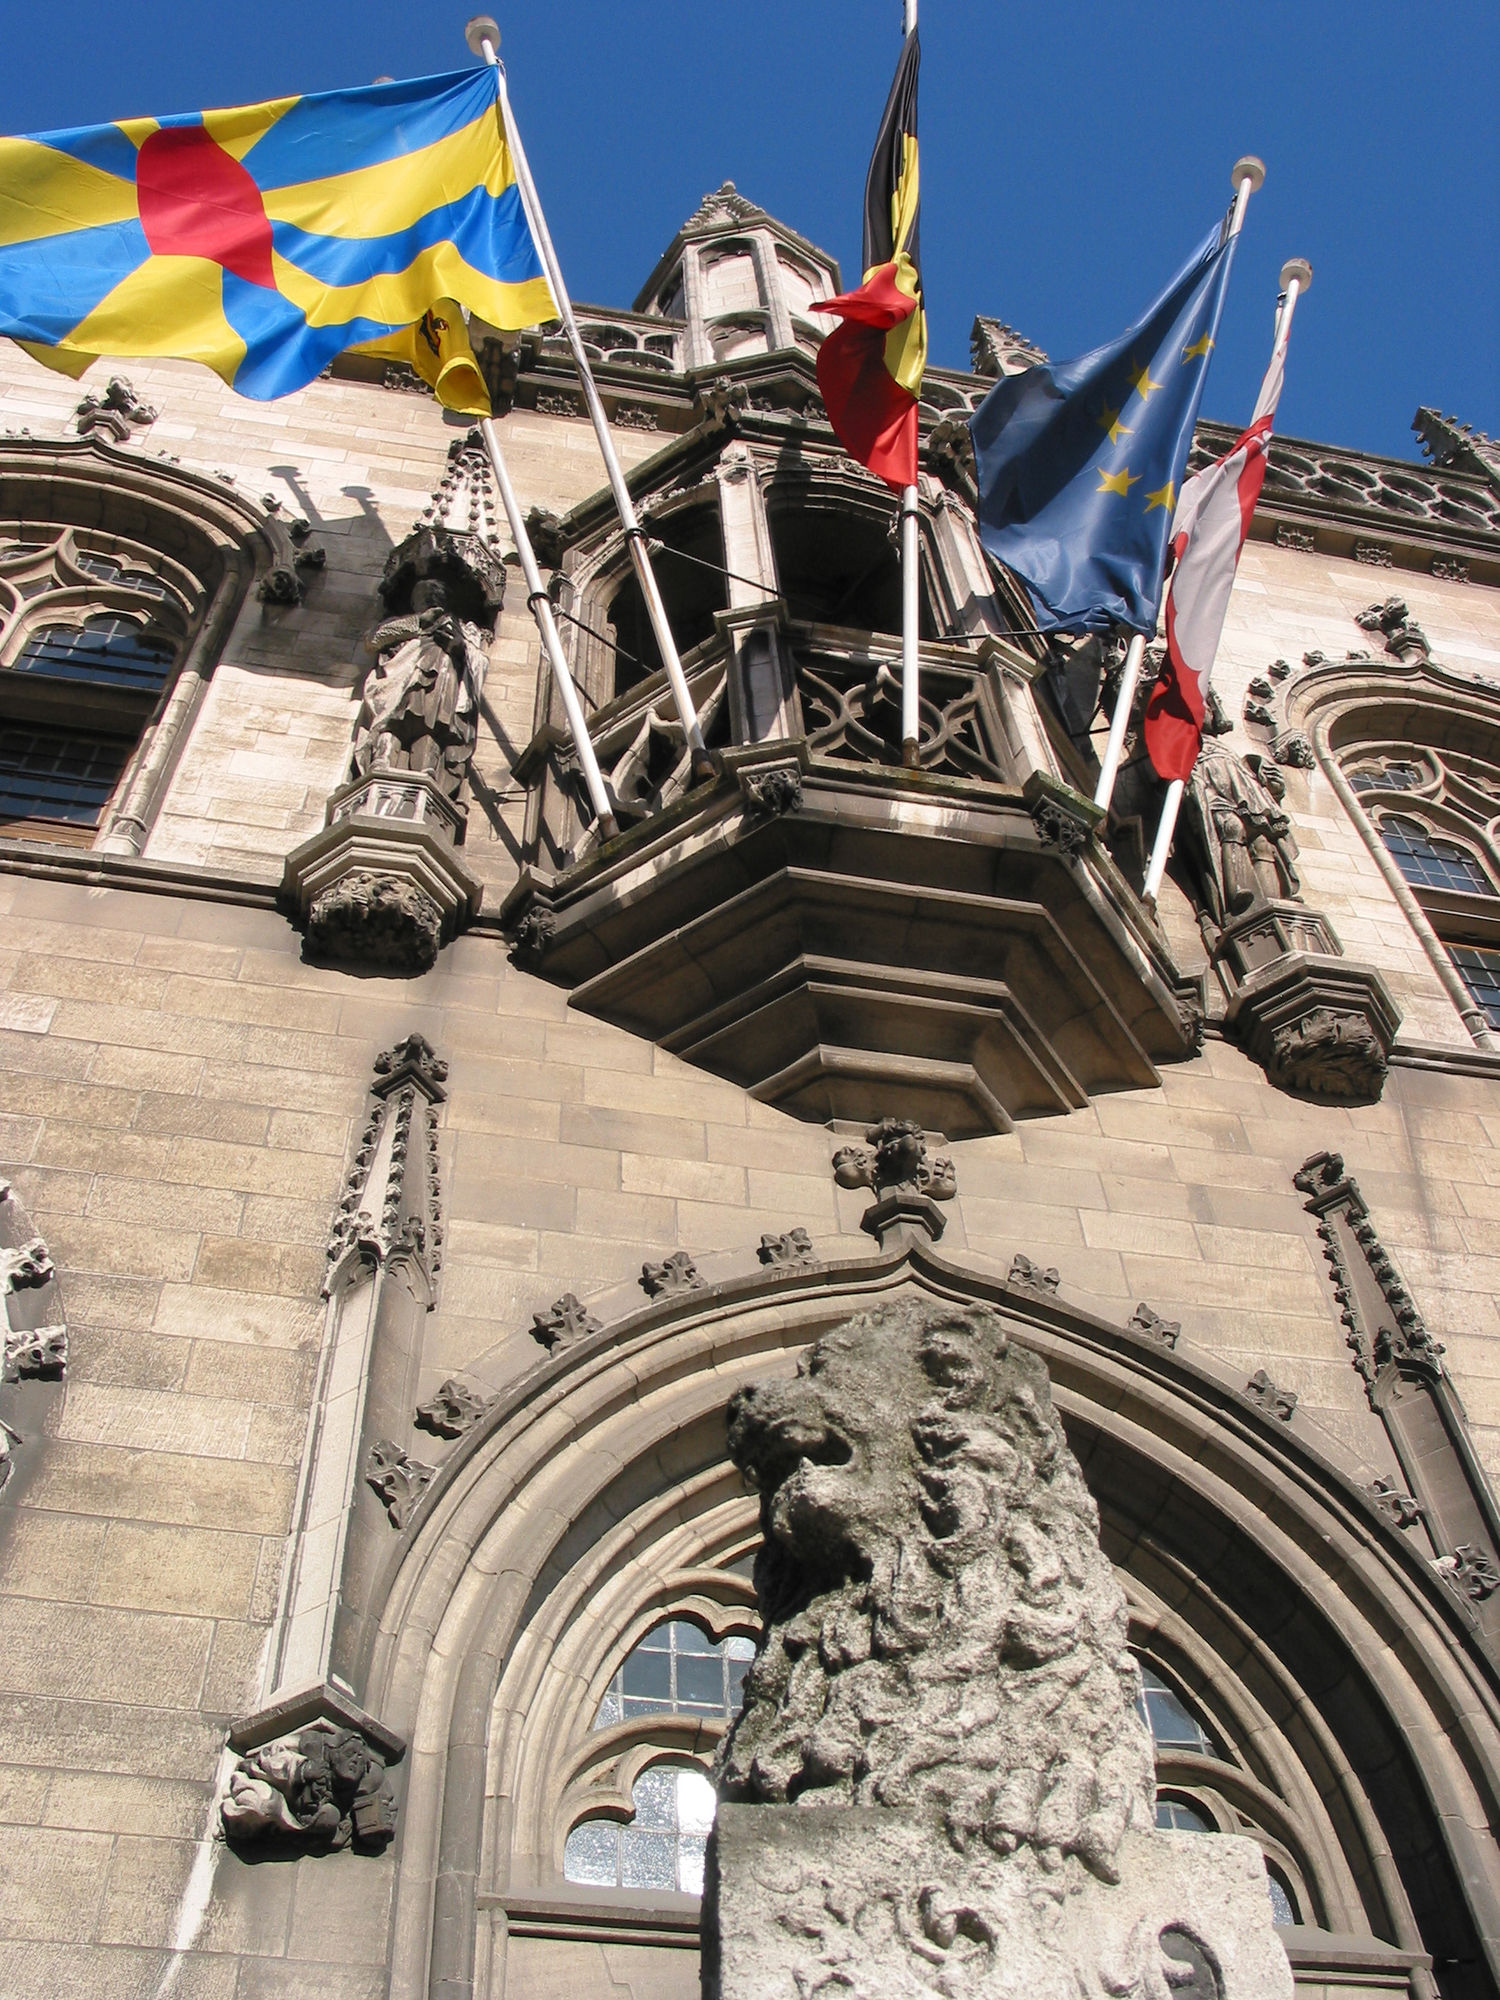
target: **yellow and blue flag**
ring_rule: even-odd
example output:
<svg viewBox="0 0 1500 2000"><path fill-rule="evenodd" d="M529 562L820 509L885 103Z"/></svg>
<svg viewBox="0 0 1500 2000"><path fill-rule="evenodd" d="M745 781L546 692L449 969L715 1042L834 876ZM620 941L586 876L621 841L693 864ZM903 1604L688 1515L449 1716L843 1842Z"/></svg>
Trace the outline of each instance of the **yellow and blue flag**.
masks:
<svg viewBox="0 0 1500 2000"><path fill-rule="evenodd" d="M1103 632L1117 625L1149 635L1154 631L1164 582L1170 530L1221 314L1236 241L1227 221L1209 234L1144 315L1119 338L1069 363L1039 365L996 384L970 422L978 476L978 521L983 547L1023 581L1042 631Z"/></svg>
<svg viewBox="0 0 1500 2000"><path fill-rule="evenodd" d="M76 376L96 357L171 357L203 362L239 393L264 401L301 389L346 347L396 337L438 307L462 306L499 328L516 329L556 317L556 308L523 208L499 109L494 73L488 69L282 99L253 106L0 139L0 329L52 366Z"/></svg>

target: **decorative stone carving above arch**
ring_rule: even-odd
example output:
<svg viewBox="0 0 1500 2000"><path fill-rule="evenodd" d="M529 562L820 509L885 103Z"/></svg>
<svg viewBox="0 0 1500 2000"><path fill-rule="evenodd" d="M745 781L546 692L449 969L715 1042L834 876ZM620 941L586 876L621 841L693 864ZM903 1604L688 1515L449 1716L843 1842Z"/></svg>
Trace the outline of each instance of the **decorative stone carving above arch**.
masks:
<svg viewBox="0 0 1500 2000"><path fill-rule="evenodd" d="M40 1434L49 1409L56 1403L68 1362L68 1331L57 1271L48 1245L37 1231L15 1188L0 1176L0 1494L17 1471L19 1452Z"/></svg>
<svg viewBox="0 0 1500 2000"><path fill-rule="evenodd" d="M1500 1890L1488 1822L1500 1807L1500 1694L1455 1595L1365 1490L1389 1461L1358 1462L1298 1414L1290 1426L1243 1397L1244 1374L1218 1367L1185 1335L1176 1346L1073 1308L1065 1294L1007 1281L1001 1266L958 1266L926 1244L837 1262L756 1267L687 1293L664 1295L550 1356L492 1402L447 1454L377 1586L377 1632L354 1694L393 1736L411 1740L391 2000L451 1991L524 1992L560 1940L608 1936L652 1949L691 1946L693 1909L679 1900L654 1923L567 1902L559 1871L568 1826L605 1792L625 1812L642 1742L609 1759L593 1728L602 1689L636 1636L684 1609L716 1633L750 1610L732 1563L746 1545L750 1505L724 1454L723 1408L736 1386L790 1371L801 1350L862 1305L905 1292L996 1306L1016 1340L1046 1361L1057 1406L1103 1517L1104 1544L1130 1595L1134 1628L1190 1686L1238 1676L1230 1735L1245 1747L1244 1800L1292 1854L1319 1922L1379 1956L1389 1940L1400 1982L1424 1955L1500 1959ZM696 1737L654 1747L701 1762L708 1746ZM1419 1769L1404 1747L1417 1736L1430 1746ZM1378 1636L1397 1628L1406 1635L1398 1656Z"/></svg>

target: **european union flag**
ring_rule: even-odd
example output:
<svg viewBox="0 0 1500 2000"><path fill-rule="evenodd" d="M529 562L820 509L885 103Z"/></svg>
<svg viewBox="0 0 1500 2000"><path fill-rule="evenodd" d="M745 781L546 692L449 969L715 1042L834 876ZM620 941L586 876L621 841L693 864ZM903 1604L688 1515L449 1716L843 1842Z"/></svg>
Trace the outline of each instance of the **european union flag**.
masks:
<svg viewBox="0 0 1500 2000"><path fill-rule="evenodd" d="M1155 628L1173 516L1218 326L1236 239L1226 225L1212 232L1145 315L1119 339L1066 364L1042 364L997 384L970 420L979 482L979 529L984 548L1025 583L1042 631L1106 631L1118 624L1149 635Z"/></svg>

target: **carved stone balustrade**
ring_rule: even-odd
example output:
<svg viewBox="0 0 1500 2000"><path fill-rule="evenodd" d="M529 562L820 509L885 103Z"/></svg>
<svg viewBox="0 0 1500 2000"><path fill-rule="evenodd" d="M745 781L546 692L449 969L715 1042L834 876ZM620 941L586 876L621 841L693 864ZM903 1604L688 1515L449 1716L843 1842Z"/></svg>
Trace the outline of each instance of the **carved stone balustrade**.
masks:
<svg viewBox="0 0 1500 2000"><path fill-rule="evenodd" d="M599 713L597 742L628 830L600 847L555 743L535 742L517 769L541 788L533 809L535 861L506 900L500 919L526 966L571 989L577 1007L626 1028L804 1118L871 1123L893 1112L956 1138L1009 1129L1017 1119L1078 1108L1095 1092L1152 1084L1159 1063L1192 1053L1164 940L1093 836L1097 811L1024 752L1028 664L997 645L924 644L921 769L900 768L899 639L781 621L792 664L778 734L727 744L735 719L758 712L734 684L745 659L724 634L687 661L695 696L717 722L720 775L695 790L657 676Z"/></svg>

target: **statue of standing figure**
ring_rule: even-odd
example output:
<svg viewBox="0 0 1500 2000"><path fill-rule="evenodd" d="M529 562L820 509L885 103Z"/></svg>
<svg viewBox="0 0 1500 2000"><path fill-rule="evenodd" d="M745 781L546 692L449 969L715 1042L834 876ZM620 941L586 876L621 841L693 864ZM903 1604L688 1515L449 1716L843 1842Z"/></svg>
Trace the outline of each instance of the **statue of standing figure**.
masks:
<svg viewBox="0 0 1500 2000"><path fill-rule="evenodd" d="M461 790L476 740L478 711L488 662L487 639L481 628L454 615L444 583L424 578L413 586L410 613L382 622L367 641L378 657L378 666L366 685L353 754L355 772L361 776L381 771L407 771L431 776L445 796L453 800Z"/></svg>
<svg viewBox="0 0 1500 2000"><path fill-rule="evenodd" d="M1196 873L1208 913L1221 926L1263 901L1300 900L1301 883L1296 869L1297 847L1289 818L1282 808L1286 784L1276 766L1258 759L1254 766L1211 735L1206 735L1187 790L1183 815L1184 847Z"/></svg>

